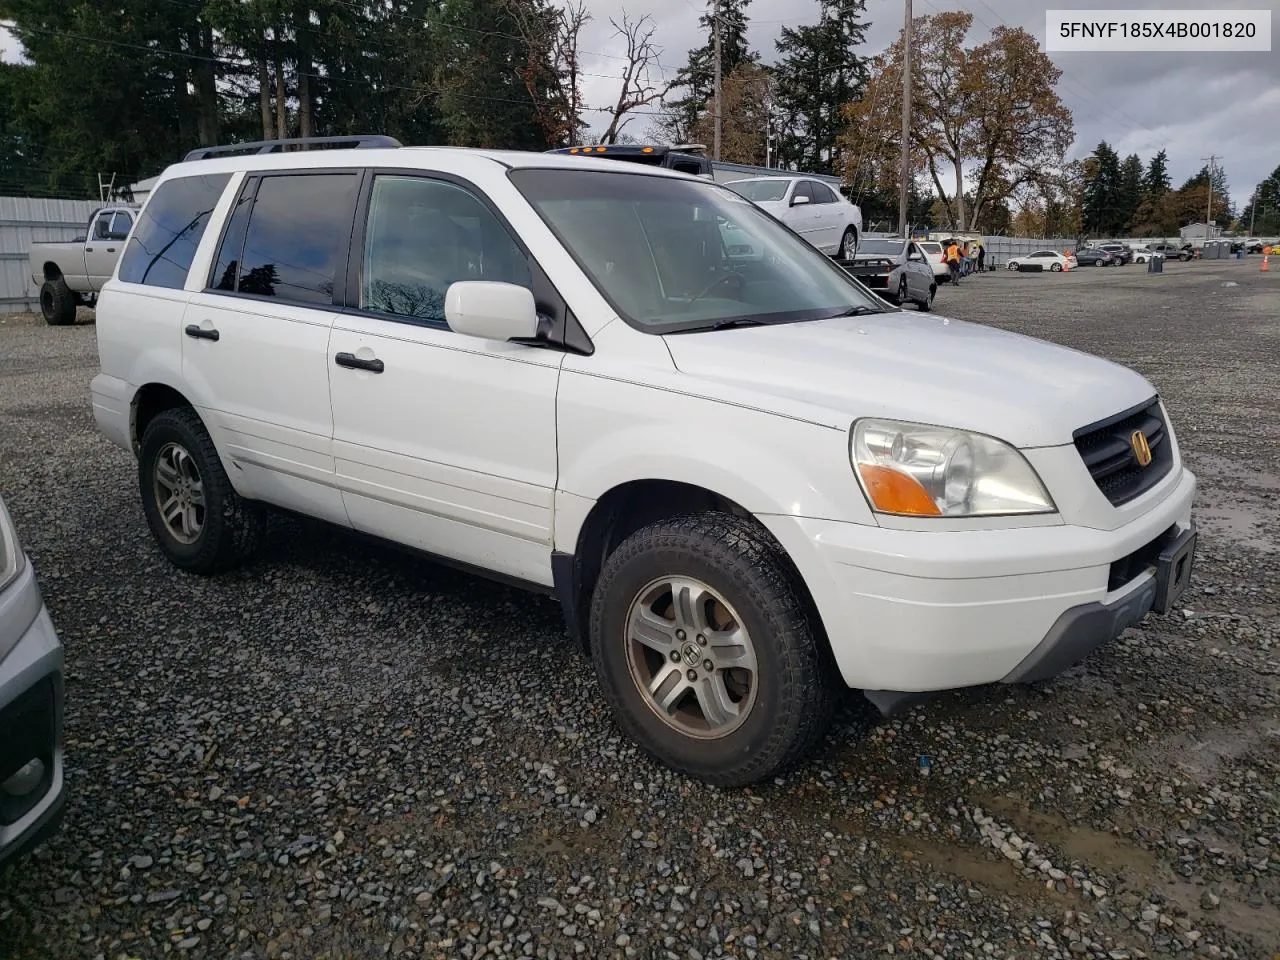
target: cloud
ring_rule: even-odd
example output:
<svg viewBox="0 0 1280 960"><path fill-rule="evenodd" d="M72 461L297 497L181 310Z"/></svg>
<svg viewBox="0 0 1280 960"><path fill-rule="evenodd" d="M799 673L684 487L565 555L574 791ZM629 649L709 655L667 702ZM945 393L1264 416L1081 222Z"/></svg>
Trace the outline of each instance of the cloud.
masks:
<svg viewBox="0 0 1280 960"><path fill-rule="evenodd" d="M1280 165L1280 151L1274 131L1280 130L1280 51L1254 53L1057 53L1050 55L1065 74L1057 90L1075 116L1076 136L1072 157L1085 156L1104 138L1123 155L1136 151L1145 161L1158 150L1167 149L1175 187L1203 167L1212 151L1227 174L1237 210L1245 206L1254 186ZM697 20L706 8L702 0L588 0L593 19L583 33L584 71L597 75L584 78L585 103L601 108L616 98L623 49L608 21L626 8L631 15L649 13L657 25L655 40L663 49L661 60L668 79L686 61L688 51L706 41ZM1044 43L1046 10L1073 6L1061 0L914 0L916 16L948 10L966 10L975 16L969 42L981 42L995 25L1021 26ZM783 26L817 21L818 0L754 0L748 8L750 44L768 63L775 58L774 44ZM867 0L867 54L877 53L898 36L903 19L903 0ZM1280 22L1280 0L1124 0L1124 9L1272 9L1273 27ZM652 118L640 116L627 129L641 135ZM597 112L586 117L597 132L604 127Z"/></svg>

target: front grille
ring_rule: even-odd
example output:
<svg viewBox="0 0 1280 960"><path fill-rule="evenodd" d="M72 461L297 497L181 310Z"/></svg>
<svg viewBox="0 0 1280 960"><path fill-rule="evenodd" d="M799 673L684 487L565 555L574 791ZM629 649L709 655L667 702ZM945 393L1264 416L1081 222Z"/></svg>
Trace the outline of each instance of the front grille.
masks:
<svg viewBox="0 0 1280 960"><path fill-rule="evenodd" d="M1173 464L1173 448L1158 399L1075 431L1074 443L1097 486L1113 505L1118 506L1134 499L1154 486L1168 474ZM1153 459L1146 467L1140 465L1132 440L1137 431L1144 433Z"/></svg>

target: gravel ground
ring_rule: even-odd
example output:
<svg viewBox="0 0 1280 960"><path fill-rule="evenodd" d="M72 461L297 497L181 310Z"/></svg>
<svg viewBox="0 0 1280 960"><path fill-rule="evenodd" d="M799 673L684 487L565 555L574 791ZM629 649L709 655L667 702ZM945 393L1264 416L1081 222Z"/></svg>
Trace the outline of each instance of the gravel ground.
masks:
<svg viewBox="0 0 1280 960"><path fill-rule="evenodd" d="M589 665L568 643L555 604L358 542L308 522L278 520L270 545L250 569L212 581L179 574L158 555L141 517L131 460L96 435L86 396L97 359L92 325L50 329L29 317L0 318L0 481L67 647L69 810L61 832L0 879L0 957L506 957L813 958L903 955L930 957L1269 957L1280 950L1280 434L1280 275L1257 273L1257 257L1243 264L1170 264L1159 277L1135 267L1057 275L990 274L940 292L937 309L1093 351L1135 366L1162 388L1201 486L1202 546L1194 584L1177 614L1147 621L1052 684L951 694L893 721L880 720L851 693L827 742L806 768L755 790L726 792L685 781L639 756L604 714Z"/></svg>

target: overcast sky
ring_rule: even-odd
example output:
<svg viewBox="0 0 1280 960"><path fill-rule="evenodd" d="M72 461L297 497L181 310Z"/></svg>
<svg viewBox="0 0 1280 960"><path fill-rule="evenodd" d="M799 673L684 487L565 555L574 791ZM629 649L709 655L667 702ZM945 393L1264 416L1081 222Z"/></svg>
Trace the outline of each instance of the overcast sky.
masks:
<svg viewBox="0 0 1280 960"><path fill-rule="evenodd" d="M1255 184L1280 165L1280 53L1273 33L1280 28L1280 0L1124 0L1109 5L1114 9L1217 9L1232 8L1272 9L1273 51L1264 53L1128 53L1057 53L1050 55L1064 72L1057 91L1074 114L1077 138L1072 156L1086 155L1104 138L1123 155L1136 151L1145 161L1161 147L1167 148L1175 187L1202 167L1211 151L1220 157L1238 210L1246 204ZM626 9L631 15L651 14L658 26L655 40L664 50L661 61L669 76L685 61L688 49L703 42L697 18L705 8L704 0L586 0L593 18L581 39L584 57L586 103L602 107L616 98L623 49L608 21ZM1023 26L1043 43L1047 8L1106 8L1108 3L1073 3L1060 0L914 0L916 16L963 8L976 18L970 42L980 42L995 25ZM754 0L749 7L749 41L767 62L774 59L774 43L782 26L817 20L818 0ZM903 0L867 0L867 53L877 53L896 37L903 21ZM13 60L14 39L0 31L0 56ZM643 136L651 118L638 116L627 128L631 134ZM587 119L598 122L601 114L591 113Z"/></svg>

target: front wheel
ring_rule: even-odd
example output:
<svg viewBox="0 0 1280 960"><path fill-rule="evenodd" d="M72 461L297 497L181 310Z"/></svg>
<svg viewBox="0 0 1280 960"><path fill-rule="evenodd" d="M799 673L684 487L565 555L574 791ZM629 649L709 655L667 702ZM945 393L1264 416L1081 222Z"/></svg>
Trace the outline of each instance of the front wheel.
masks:
<svg viewBox="0 0 1280 960"><path fill-rule="evenodd" d="M918 309L925 312L930 311L936 295L936 285L931 285L925 299L915 301Z"/></svg>
<svg viewBox="0 0 1280 960"><path fill-rule="evenodd" d="M40 303L42 315L48 325L72 325L76 320L77 295L70 290L62 276L53 279L44 281L40 290Z"/></svg>
<svg viewBox="0 0 1280 960"><path fill-rule="evenodd" d="M600 685L620 727L648 753L682 773L718 786L741 786L772 777L802 759L825 733L834 704L833 672L815 619L785 555L752 520L713 512L654 523L627 538L606 561L592 596L590 631L593 660Z"/></svg>
<svg viewBox="0 0 1280 960"><path fill-rule="evenodd" d="M852 226L845 228L837 253L837 259L844 260L849 259L856 254L857 240L857 232Z"/></svg>
<svg viewBox="0 0 1280 960"><path fill-rule="evenodd" d="M240 497L232 487L212 441L197 414L190 408L174 408L158 414L147 426L140 447L138 462L139 487L146 518L156 541L173 564L194 573L211 574L231 569L247 559L257 548L265 528L265 513L260 505Z"/></svg>
<svg viewBox="0 0 1280 960"><path fill-rule="evenodd" d="M902 306L907 302L908 296L908 285L904 276L900 281L895 301L897 305Z"/></svg>
<svg viewBox="0 0 1280 960"><path fill-rule="evenodd" d="M1010 262L1007 266L1007 270L1013 271L1017 270L1018 266L1017 262Z"/></svg>

